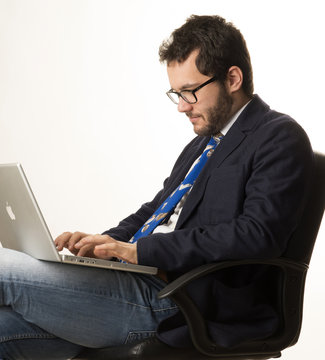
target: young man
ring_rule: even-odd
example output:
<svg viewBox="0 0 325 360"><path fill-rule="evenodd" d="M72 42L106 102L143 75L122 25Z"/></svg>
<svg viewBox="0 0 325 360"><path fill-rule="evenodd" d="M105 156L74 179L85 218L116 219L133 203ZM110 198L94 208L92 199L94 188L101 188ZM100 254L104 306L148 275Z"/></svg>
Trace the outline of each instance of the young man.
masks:
<svg viewBox="0 0 325 360"><path fill-rule="evenodd" d="M0 251L0 358L59 359L77 354L83 347L100 347L121 344L157 334L162 341L174 346L189 346L190 342L184 321L174 304L169 300L157 301L156 294L168 282L198 265L230 259L265 258L278 257L285 251L286 245L300 218L304 205L313 161L311 148L307 136L300 126L289 117L271 110L253 91L252 73L249 54L241 34L234 26L218 16L192 16L182 27L174 31L169 41L163 43L160 49L160 59L167 63L167 71L171 87L167 94L187 116L197 136L185 147L160 192L136 212L120 222L118 226L100 235L66 232L56 239L57 248L61 250L65 247L76 254L106 258L114 257L128 262L156 266L160 269L159 277L41 262L22 254L6 250ZM241 272L229 270L200 280L189 287L188 291L208 319L210 334L221 346L233 346L244 340L268 336L277 329L278 320L268 293L269 268L262 266L243 266Z"/></svg>

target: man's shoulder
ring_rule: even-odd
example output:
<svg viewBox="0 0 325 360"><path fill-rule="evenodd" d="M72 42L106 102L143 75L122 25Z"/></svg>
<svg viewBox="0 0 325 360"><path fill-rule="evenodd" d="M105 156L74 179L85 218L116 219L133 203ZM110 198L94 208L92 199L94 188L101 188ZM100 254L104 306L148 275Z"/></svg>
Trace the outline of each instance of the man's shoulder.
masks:
<svg viewBox="0 0 325 360"><path fill-rule="evenodd" d="M270 133L274 135L280 132L286 132L300 134L300 136L307 137L306 133L299 123L289 115L279 111L272 109L256 94L253 99L244 111L237 124L242 131L248 134L251 133L260 136L262 133L266 135Z"/></svg>

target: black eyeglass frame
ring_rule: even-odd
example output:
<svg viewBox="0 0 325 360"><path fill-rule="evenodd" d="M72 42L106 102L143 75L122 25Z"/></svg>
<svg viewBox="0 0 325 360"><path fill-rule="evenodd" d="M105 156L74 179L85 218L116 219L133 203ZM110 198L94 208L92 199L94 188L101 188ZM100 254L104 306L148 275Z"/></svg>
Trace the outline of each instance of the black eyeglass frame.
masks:
<svg viewBox="0 0 325 360"><path fill-rule="evenodd" d="M179 102L174 101L176 100L169 94L177 94L179 99L180 96L185 102L186 102L190 104L194 104L198 101L197 97L195 93L202 88L207 85L217 80L217 79L216 75L194 89L192 90L184 90L180 92L178 92L172 89L171 89L165 93L170 99L171 101L177 105L178 105ZM183 93L185 92L186 93L190 93L194 96L195 100L196 101L189 101Z"/></svg>

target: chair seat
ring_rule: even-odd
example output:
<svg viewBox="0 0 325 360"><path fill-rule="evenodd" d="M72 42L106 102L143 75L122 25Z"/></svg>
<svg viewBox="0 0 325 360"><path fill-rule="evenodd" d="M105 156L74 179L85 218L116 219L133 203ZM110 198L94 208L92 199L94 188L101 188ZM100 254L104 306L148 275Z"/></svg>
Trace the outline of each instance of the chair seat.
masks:
<svg viewBox="0 0 325 360"><path fill-rule="evenodd" d="M193 348L173 348L163 343L154 336L133 344L100 349L86 349L73 360L129 360L133 359L150 360L206 360L215 358L221 360L230 360L229 356L225 357L226 356L212 357L203 355ZM253 355L243 355L231 356L231 360L264 360L272 358L277 358L281 356L280 351L275 353Z"/></svg>

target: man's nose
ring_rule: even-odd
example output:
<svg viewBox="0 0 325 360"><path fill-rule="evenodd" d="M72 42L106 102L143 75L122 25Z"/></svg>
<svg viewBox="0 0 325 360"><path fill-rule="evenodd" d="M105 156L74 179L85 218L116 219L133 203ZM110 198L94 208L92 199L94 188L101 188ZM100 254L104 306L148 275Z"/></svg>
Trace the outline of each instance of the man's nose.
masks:
<svg viewBox="0 0 325 360"><path fill-rule="evenodd" d="M187 103L182 97L179 97L178 110L180 112L187 112L191 111L193 107L192 104Z"/></svg>

